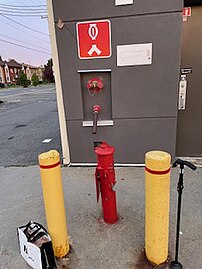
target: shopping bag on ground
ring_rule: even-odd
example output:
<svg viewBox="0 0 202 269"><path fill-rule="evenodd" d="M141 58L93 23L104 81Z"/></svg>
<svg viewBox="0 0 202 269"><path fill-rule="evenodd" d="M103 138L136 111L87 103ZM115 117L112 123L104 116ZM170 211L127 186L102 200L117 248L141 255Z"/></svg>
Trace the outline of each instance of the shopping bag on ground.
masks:
<svg viewBox="0 0 202 269"><path fill-rule="evenodd" d="M53 251L51 239L46 229L40 224L36 222L31 221L26 225L17 228L18 234L19 244L20 248L20 252L22 256L29 265L34 269L45 269L49 268L50 269L57 268Z"/></svg>

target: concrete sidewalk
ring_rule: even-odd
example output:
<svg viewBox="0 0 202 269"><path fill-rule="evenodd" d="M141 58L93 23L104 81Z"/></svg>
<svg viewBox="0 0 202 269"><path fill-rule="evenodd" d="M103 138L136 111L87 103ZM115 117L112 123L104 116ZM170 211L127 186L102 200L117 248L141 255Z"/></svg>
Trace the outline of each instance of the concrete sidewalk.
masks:
<svg viewBox="0 0 202 269"><path fill-rule="evenodd" d="M94 168L63 168L62 171L68 229L72 240L72 252L70 255L70 261L67 260L60 263L59 268L78 269L145 269L154 268L145 261L143 253L144 245L144 168L116 168L117 190L117 202L119 217L118 223L114 225L107 225L103 222L102 217L101 204L96 204L94 177ZM46 228L46 224L39 170L38 166L31 167L26 167L0 168L0 269L26 269L30 268L25 262L19 253L18 243L16 231L17 227L27 223L30 219L42 223ZM185 169L185 187L183 195L182 214L182 220L180 242L180 250L179 259L182 264L184 269L202 269L202 234L202 168L198 168L195 172ZM170 260L174 258L176 214L177 191L176 188L178 180L178 169L172 169L171 184L170 234ZM167 268L167 266L158 266L157 268Z"/></svg>

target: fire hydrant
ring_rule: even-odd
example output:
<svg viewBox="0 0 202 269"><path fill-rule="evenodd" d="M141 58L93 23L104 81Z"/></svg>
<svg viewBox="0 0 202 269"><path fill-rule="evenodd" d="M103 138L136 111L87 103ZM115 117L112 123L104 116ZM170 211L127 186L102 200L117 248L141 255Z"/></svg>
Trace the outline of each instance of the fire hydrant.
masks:
<svg viewBox="0 0 202 269"><path fill-rule="evenodd" d="M98 163L96 169L95 175L96 183L97 198L97 202L99 202L99 196L101 191L102 202L103 216L105 222L109 224L113 224L118 220L116 204L116 194L115 187L116 181L115 181L114 158L114 151L115 151L114 147L110 146L105 142L101 142L103 143L101 144L95 148L95 152L97 156Z"/></svg>

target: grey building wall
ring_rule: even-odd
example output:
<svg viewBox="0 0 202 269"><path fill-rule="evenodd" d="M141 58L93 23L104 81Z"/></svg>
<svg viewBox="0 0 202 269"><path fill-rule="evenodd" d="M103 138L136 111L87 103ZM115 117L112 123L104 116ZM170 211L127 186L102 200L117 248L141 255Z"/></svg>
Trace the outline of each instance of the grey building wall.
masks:
<svg viewBox="0 0 202 269"><path fill-rule="evenodd" d="M105 140L116 148L115 161L119 163L143 163L145 151L159 149L167 151L175 156L177 108L177 95L179 75L180 53L180 43L182 18L181 13L182 1L168 0L134 1L134 5L114 7L114 1L103 0L95 1L72 1L53 1L56 26L57 43L59 52L59 58L67 123L69 138L71 162L95 162L96 158L93 149L94 143ZM82 122L84 118L82 92L86 89L82 89L81 76L78 70L88 70L111 69L111 112L114 125L110 126L99 127L96 135L92 135L92 127L83 127ZM111 20L112 42L112 57L105 59L98 59L80 60L77 53L76 22L86 20L107 19ZM151 65L117 67L116 45L138 44L142 43L153 43L153 60ZM57 22L60 17L66 23L62 29L57 28Z"/></svg>
<svg viewBox="0 0 202 269"><path fill-rule="evenodd" d="M175 1L177 0L134 0L134 5L119 6L115 6L115 0L77 0L73 1L69 0L53 0L54 16L56 22L60 18L65 21L90 20L96 19L117 17L128 16L142 15L149 14L154 14L168 12L172 12L181 11L183 6L183 1L181 0Z"/></svg>

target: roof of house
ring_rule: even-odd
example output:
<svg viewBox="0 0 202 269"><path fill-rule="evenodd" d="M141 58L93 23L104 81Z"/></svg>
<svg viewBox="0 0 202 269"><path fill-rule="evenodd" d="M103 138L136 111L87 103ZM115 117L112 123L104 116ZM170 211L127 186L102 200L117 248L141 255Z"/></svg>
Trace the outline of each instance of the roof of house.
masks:
<svg viewBox="0 0 202 269"><path fill-rule="evenodd" d="M0 66L3 66L4 64L4 60L3 62L1 55L0 58Z"/></svg>
<svg viewBox="0 0 202 269"><path fill-rule="evenodd" d="M28 67L31 69L38 69L40 67L29 65L31 64L27 64L23 63L23 66Z"/></svg>
<svg viewBox="0 0 202 269"><path fill-rule="evenodd" d="M17 68L22 68L22 64L21 64L17 62L13 59L11 59L7 62L8 61L4 62L10 67Z"/></svg>

